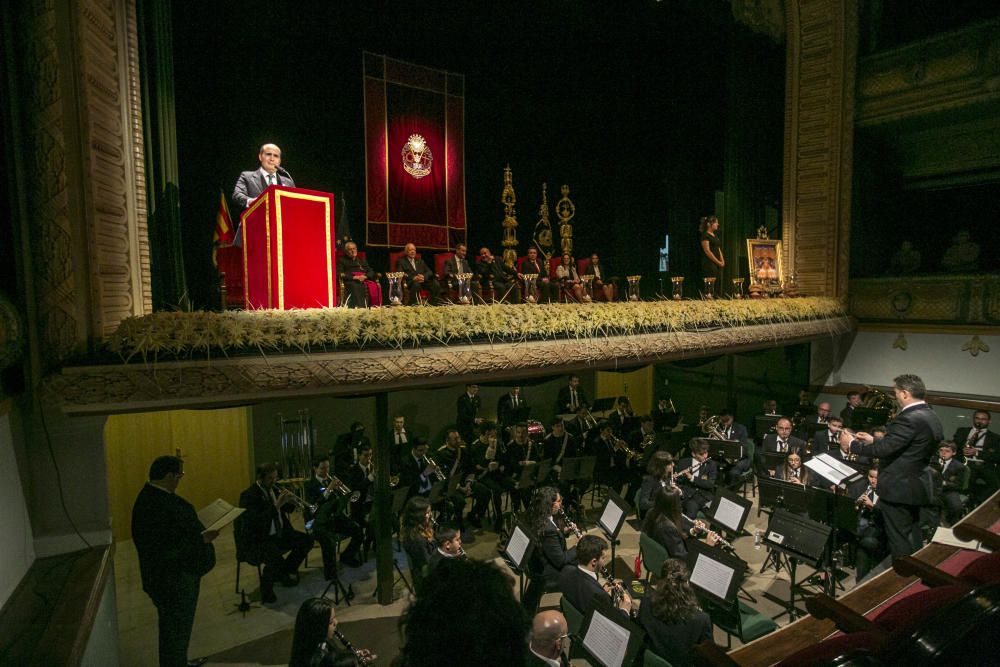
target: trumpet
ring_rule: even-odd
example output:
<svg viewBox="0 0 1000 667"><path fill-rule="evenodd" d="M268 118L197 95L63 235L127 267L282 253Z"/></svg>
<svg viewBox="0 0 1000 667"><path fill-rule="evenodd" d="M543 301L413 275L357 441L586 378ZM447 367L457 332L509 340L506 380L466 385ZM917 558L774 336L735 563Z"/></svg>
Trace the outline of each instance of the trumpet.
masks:
<svg viewBox="0 0 1000 667"><path fill-rule="evenodd" d="M305 513L307 512L314 515L316 514L318 507L317 505L308 503L297 495L292 490L274 483L271 488L278 493L286 492L290 495L289 499L301 510Z"/></svg>
<svg viewBox="0 0 1000 667"><path fill-rule="evenodd" d="M694 527L698 529L699 534L704 534L710 536L714 536L717 544L728 551L735 551L733 545L728 541L721 537L717 532L709 530L706 528L702 528L697 525L696 521L687 516L682 514L681 516L690 522Z"/></svg>
<svg viewBox="0 0 1000 667"><path fill-rule="evenodd" d="M638 452L630 448L624 440L619 438L615 440L615 449L623 451L626 457L626 460L630 462L635 459L639 458L642 452Z"/></svg>
<svg viewBox="0 0 1000 667"><path fill-rule="evenodd" d="M446 476L435 461L429 456L425 455L424 459L426 460L428 465L434 468L434 474L440 482L446 480Z"/></svg>
<svg viewBox="0 0 1000 667"><path fill-rule="evenodd" d="M325 498L330 496L331 491L343 497L349 496L349 500L352 504L360 499L360 491L353 491L344 483L335 476L330 476L326 478L326 486L321 489Z"/></svg>
<svg viewBox="0 0 1000 667"><path fill-rule="evenodd" d="M343 634L340 630L334 629L334 635L348 651L354 654L359 664L363 666L371 665L378 656L365 649L360 650L355 648Z"/></svg>
<svg viewBox="0 0 1000 667"><path fill-rule="evenodd" d="M579 529L575 523L569 520L563 508L560 508L558 512L554 515L563 521L566 526L572 530L577 538L580 538L584 533Z"/></svg>
<svg viewBox="0 0 1000 667"><path fill-rule="evenodd" d="M865 499L868 498L868 494L872 492L873 490L871 485L869 485L864 493L859 496L855 503L855 510L859 511L865 508Z"/></svg>

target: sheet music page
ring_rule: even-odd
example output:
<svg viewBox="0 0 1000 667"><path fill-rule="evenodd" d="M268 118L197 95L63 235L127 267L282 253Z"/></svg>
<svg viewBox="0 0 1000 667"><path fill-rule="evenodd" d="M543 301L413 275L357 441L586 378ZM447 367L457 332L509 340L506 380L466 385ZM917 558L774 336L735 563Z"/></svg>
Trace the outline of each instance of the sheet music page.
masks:
<svg viewBox="0 0 1000 667"><path fill-rule="evenodd" d="M595 611L583 642L584 648L605 667L622 667L627 651L630 633L627 629L616 623L599 612Z"/></svg>
<svg viewBox="0 0 1000 667"><path fill-rule="evenodd" d="M215 531L219 530L235 520L241 514L245 511L243 508L236 508L227 502L221 499L217 499L201 510L197 514L199 520L205 528L203 532Z"/></svg>
<svg viewBox="0 0 1000 667"><path fill-rule="evenodd" d="M974 550L986 553L992 553L989 548L982 546L981 542L974 540L964 541L955 536L953 530L949 528L937 527L931 542L967 549Z"/></svg>
<svg viewBox="0 0 1000 667"><path fill-rule="evenodd" d="M613 501L609 501L606 506L604 511L599 521L601 525L608 534L613 534L614 530L618 525L623 512L621 508Z"/></svg>
<svg viewBox="0 0 1000 667"><path fill-rule="evenodd" d="M514 563L520 567L530 540L527 534L517 526L515 526L506 548L506 552Z"/></svg>
<svg viewBox="0 0 1000 667"><path fill-rule="evenodd" d="M819 459L834 469L842 473L842 479L857 474L857 470L856 470L844 462L838 460L827 453L822 453L813 458Z"/></svg>
<svg viewBox="0 0 1000 667"><path fill-rule="evenodd" d="M734 569L710 558L703 554L698 554L695 564L690 576L690 582L720 598L725 599L734 574Z"/></svg>
<svg viewBox="0 0 1000 667"><path fill-rule="evenodd" d="M814 457L803 463L803 465L824 478L834 483L839 485L847 475L842 474L836 469L827 464L818 457ZM857 472L852 469L851 474Z"/></svg>
<svg viewBox="0 0 1000 667"><path fill-rule="evenodd" d="M724 497L721 497L713 519L718 523L734 531L738 529L739 523L743 516L743 507L740 505Z"/></svg>

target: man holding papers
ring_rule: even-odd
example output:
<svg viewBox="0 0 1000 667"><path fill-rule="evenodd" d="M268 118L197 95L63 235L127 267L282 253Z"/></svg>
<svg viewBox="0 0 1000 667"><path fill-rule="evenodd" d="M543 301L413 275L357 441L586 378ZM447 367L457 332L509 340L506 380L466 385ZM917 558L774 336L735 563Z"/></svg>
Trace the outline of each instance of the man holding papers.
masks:
<svg viewBox="0 0 1000 667"><path fill-rule="evenodd" d="M932 503L933 484L926 464L943 438L942 423L924 400L925 385L918 376L906 374L894 378L894 394L900 409L895 418L888 426L884 437L877 439L866 433L851 434L844 430L841 435L841 442L849 441L851 453L880 458L879 493L882 514L891 554L895 557L913 554L923 543L920 527L920 509Z"/></svg>
<svg viewBox="0 0 1000 667"><path fill-rule="evenodd" d="M139 493L132 510L132 534L138 557L143 587L157 608L159 637L159 663L161 667L184 667L188 665L187 652L194 621L201 578L215 566L215 552L212 543L219 531L205 531L193 506L175 493L184 473L182 460L175 456L161 456L151 464L147 482Z"/></svg>

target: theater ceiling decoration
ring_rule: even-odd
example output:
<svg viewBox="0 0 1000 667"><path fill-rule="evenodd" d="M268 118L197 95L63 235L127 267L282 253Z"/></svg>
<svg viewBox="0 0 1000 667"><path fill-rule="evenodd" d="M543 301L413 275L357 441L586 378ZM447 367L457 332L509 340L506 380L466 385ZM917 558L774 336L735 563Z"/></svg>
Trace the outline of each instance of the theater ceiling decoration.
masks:
<svg viewBox="0 0 1000 667"><path fill-rule="evenodd" d="M366 181L366 242L369 247L400 247L410 242L425 250L449 250L466 241L466 219L464 173L464 76L397 60L367 51L363 56Z"/></svg>

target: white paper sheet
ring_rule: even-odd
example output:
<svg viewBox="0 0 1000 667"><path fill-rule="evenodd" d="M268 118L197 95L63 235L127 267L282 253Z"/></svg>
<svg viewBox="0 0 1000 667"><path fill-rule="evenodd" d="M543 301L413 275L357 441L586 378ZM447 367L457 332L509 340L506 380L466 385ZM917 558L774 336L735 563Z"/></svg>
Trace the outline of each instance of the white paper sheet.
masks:
<svg viewBox="0 0 1000 667"><path fill-rule="evenodd" d="M507 553L515 565L520 566L524 558L524 555L530 541L528 535L517 526L515 526L506 548Z"/></svg>
<svg viewBox="0 0 1000 667"><path fill-rule="evenodd" d="M715 522L733 531L737 531L745 509L740 505L722 496L713 518Z"/></svg>
<svg viewBox="0 0 1000 667"><path fill-rule="evenodd" d="M246 509L233 507L231 504L221 499L217 499L205 507L197 513L199 520L205 528L202 532L217 531L234 521Z"/></svg>
<svg viewBox="0 0 1000 667"><path fill-rule="evenodd" d="M599 612L595 611L583 641L583 645L591 655L595 658L605 667L622 667L627 651L630 633L627 629L616 623Z"/></svg>
<svg viewBox="0 0 1000 667"><path fill-rule="evenodd" d="M612 534L619 524L620 519L623 513L622 509L613 501L609 501L606 506L604 511L601 516L599 522L604 529L608 534Z"/></svg>
<svg viewBox="0 0 1000 667"><path fill-rule="evenodd" d="M967 549L974 550L986 553L992 553L988 547L984 547L980 542L975 540L965 541L958 538L950 528L938 527L932 539L932 542Z"/></svg>
<svg viewBox="0 0 1000 667"><path fill-rule="evenodd" d="M856 470L838 461L827 454L820 454L802 464L819 475L835 484L840 485L846 478L860 474Z"/></svg>
<svg viewBox="0 0 1000 667"><path fill-rule="evenodd" d="M724 601L734 574L734 569L710 558L703 554L698 554L690 576L690 583L697 586L721 599Z"/></svg>

